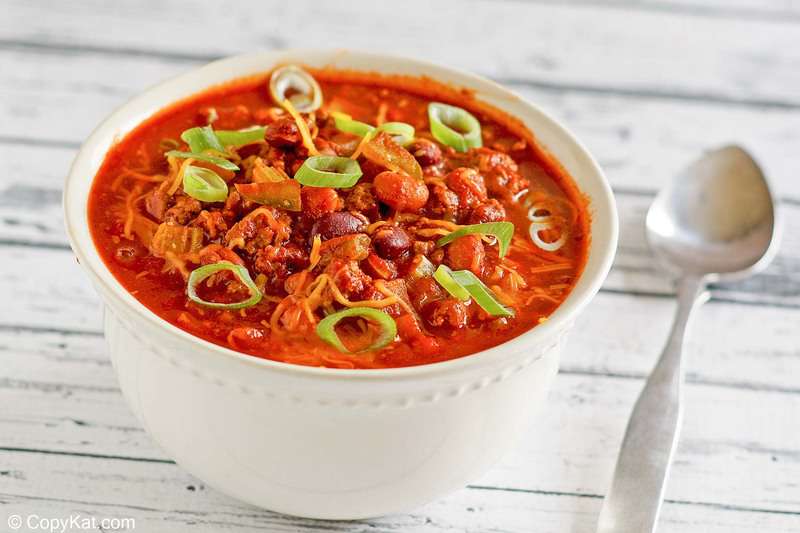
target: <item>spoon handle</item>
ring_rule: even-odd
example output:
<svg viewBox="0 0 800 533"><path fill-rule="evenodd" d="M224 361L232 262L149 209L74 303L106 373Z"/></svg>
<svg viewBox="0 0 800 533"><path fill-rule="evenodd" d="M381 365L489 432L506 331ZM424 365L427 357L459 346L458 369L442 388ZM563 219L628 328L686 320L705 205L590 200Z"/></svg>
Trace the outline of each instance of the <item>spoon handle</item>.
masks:
<svg viewBox="0 0 800 533"><path fill-rule="evenodd" d="M694 309L707 300L706 282L700 277L686 276L678 282L678 308L668 341L656 365L639 396L628 424L616 466L613 481L601 511L598 526L598 533L651 533L655 531L672 457L677 443L682 417L682 386L684 374L681 358L691 316Z"/></svg>

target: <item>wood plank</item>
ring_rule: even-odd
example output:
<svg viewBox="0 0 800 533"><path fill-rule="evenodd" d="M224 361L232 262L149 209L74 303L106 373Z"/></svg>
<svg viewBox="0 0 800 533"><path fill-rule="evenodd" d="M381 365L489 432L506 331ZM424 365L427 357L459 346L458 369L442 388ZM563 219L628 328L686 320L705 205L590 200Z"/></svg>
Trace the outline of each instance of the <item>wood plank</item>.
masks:
<svg viewBox="0 0 800 533"><path fill-rule="evenodd" d="M711 302L698 312L694 329L688 339L686 363L689 381L738 388L796 393L800 390L795 376L800 372L800 351L797 328L800 318L798 310ZM667 337L675 307L673 299L600 293L577 321L562 359L562 372L608 374L640 378L648 375L662 349Z"/></svg>
<svg viewBox="0 0 800 533"><path fill-rule="evenodd" d="M4 259L10 262L9 268L5 269L2 284L8 284L9 292L5 292L9 302L15 302L15 306L7 305L0 308L0 324L37 327L44 329L63 329L82 332L98 332L101 325L101 310L98 297L88 279L81 270L74 257L69 251L28 248L9 247L4 250Z"/></svg>
<svg viewBox="0 0 800 533"><path fill-rule="evenodd" d="M795 179L794 167L797 151L797 140L800 130L800 110L758 109L664 99L553 91L512 84L513 89L529 100L541 106L563 122L581 139L603 168L612 184L619 189L655 191L666 184L704 151L733 143L743 146L753 154L770 180L776 194L785 198L800 199L800 180Z"/></svg>
<svg viewBox="0 0 800 533"><path fill-rule="evenodd" d="M8 46L21 42L63 45L66 52L109 47L129 56L147 52L165 59L207 58L245 50L294 47L350 48L403 53L473 70L499 78L530 79L589 88L619 87L654 94L675 93L691 98L718 98L755 103L800 103L795 89L800 75L794 67L800 55L795 26L753 19L689 17L676 13L629 10L623 18L617 11L594 5L580 6L509 2L473 2L467 10L461 3L414 0L388 15L382 3L349 1L322 5L306 0L289 4L250 1L233 10L198 9L187 0L159 2L157 18L148 4L84 2L47 6L48 17L39 16L42 6L22 0L7 1L10 15L0 22L0 34L6 36ZM430 27L425 20L448 20L452 23L437 27L436 46L431 46ZM332 38L329 27L348 27ZM207 34L224 35L224 39L200 38ZM579 32L580 46L575 43Z"/></svg>
<svg viewBox="0 0 800 533"><path fill-rule="evenodd" d="M112 58L102 55L65 55L57 52L45 54L4 50L0 56L0 114L4 119L0 131L0 139L9 138L13 141L20 138L30 138L45 148L51 147L47 140L65 141L76 144L82 142L100 121L123 102L157 82L189 69L191 64L164 63L147 57L131 58ZM124 68L130 68L124 79L120 79ZM8 149L18 148L15 141ZM41 122L39 126L33 127L31 122ZM59 170L63 174L68 167Z"/></svg>
<svg viewBox="0 0 800 533"><path fill-rule="evenodd" d="M777 413L800 413L800 396L695 384L687 390L687 415L668 493L670 499L720 503L768 510L800 512L800 493L794 483L800 473L800 424L774 424L772 417ZM63 347L39 342L33 352L15 348L4 354L9 364L0 373L0 405L15 407L0 409L0 449L19 448L160 460L164 458L125 406L116 387L112 369L97 358L97 346L90 346L88 358L83 347L102 341L81 339L80 346ZM605 492L628 412L641 386L641 379L565 374L558 379L544 413L530 429L518 449L478 483L493 487L597 495ZM73 339L63 339L60 344L70 345Z"/></svg>
<svg viewBox="0 0 800 533"><path fill-rule="evenodd" d="M511 83L512 88L564 121L586 144L604 168L613 184L619 188L655 190L665 183L705 149L733 142L746 146L760 160L779 195L800 200L800 180L795 179L796 140L800 132L800 109L763 109L655 98L637 98L608 94L589 94L566 90ZM110 60L107 56L46 54L0 51L0 116L5 117L0 126L0 153L10 159L14 172L6 175L21 180L35 179L50 184L61 183L71 158L69 145L79 143L113 109L148 86L186 70L189 65L160 62L146 57L121 57ZM29 139L33 146L20 144L20 138ZM75 81L74 72L81 72L80 81Z"/></svg>
<svg viewBox="0 0 800 533"><path fill-rule="evenodd" d="M24 242L34 245L67 248L61 201L63 182L76 151L72 149L0 143L0 158L6 162L8 171L0 180L0 242L7 241Z"/></svg>
<svg viewBox="0 0 800 533"><path fill-rule="evenodd" d="M173 465L136 463L133 469L128 462L56 456L26 456L22 454L0 454L3 461L14 460L14 465L5 475L0 501L8 514L45 516L68 517L75 512L83 516L135 518L136 530L157 533L189 528L200 533L224 531L316 532L437 533L461 531L509 532L534 530L538 533L588 533L594 531L601 502L599 498L557 494L501 491L477 488L465 489L406 514L390 516L369 521L341 522L311 521L265 512L232 500L208 488ZM705 506L682 502L667 501L661 521L664 530L676 533L704 532L709 533L785 533L798 531L796 515L755 512L747 508L731 510L717 505Z"/></svg>

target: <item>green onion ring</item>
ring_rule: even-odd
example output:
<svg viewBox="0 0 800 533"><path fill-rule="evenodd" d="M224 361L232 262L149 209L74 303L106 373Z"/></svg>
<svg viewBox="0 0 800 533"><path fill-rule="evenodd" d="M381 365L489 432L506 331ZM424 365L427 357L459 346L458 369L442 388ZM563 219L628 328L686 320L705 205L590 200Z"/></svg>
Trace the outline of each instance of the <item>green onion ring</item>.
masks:
<svg viewBox="0 0 800 533"><path fill-rule="evenodd" d="M316 328L317 335L324 341L343 353L351 353L340 340L335 330L335 326L344 318L358 316L376 323L381 328L381 332L377 339L369 346L361 351L370 351L380 349L393 341L397 333L396 323L393 318L383 311L366 307L355 307L346 309L330 314L319 322Z"/></svg>
<svg viewBox="0 0 800 533"><path fill-rule="evenodd" d="M233 171L239 170L239 167L233 163L223 158L209 155L204 153L186 152L176 150L172 150L164 154L167 156L171 156L179 158L190 158L211 163L223 169Z"/></svg>
<svg viewBox="0 0 800 533"><path fill-rule="evenodd" d="M265 138L266 131L266 127L255 126L250 128L238 130L221 130L215 132L220 144L226 146L240 147L260 141Z"/></svg>
<svg viewBox="0 0 800 533"><path fill-rule="evenodd" d="M415 128L409 124L401 122L386 122L377 127L377 131L384 131L392 135L394 140L401 146L405 146L411 143L415 137Z"/></svg>
<svg viewBox="0 0 800 533"><path fill-rule="evenodd" d="M241 265L237 265L227 261L223 261L217 263L206 265L193 270L189 275L187 289L187 295L190 300L200 305L207 307L218 309L239 309L249 307L258 303L262 299L262 294L251 278L247 269ZM212 302L204 300L198 296L196 290L200 283L212 275L223 270L231 271L249 291L252 296L240 302L226 303Z"/></svg>
<svg viewBox="0 0 800 533"><path fill-rule="evenodd" d="M349 158L336 156L320 156L308 157L293 178L302 185L314 187L349 188L355 185L363 174L357 161Z"/></svg>
<svg viewBox="0 0 800 533"><path fill-rule="evenodd" d="M527 215L527 217L531 222L538 223L542 223L550 221L552 217L552 215L548 209L541 207L537 205L534 205L529 208ZM540 211L546 211L549 213L546 215L537 215L535 214Z"/></svg>
<svg viewBox="0 0 800 533"><path fill-rule="evenodd" d="M563 229L560 236L556 241L550 242L544 241L539 234L540 231L550 230L556 226L550 220L542 222L533 222L530 226L529 230L530 238L536 246L547 252L556 252L567 242L567 232Z"/></svg>
<svg viewBox="0 0 800 533"><path fill-rule="evenodd" d="M343 132L348 133L362 137L371 132L376 128L366 123L355 120L353 120L351 116L345 113L334 111L330 113L334 119L335 125L337 129Z"/></svg>
<svg viewBox="0 0 800 533"><path fill-rule="evenodd" d="M369 133L384 131L392 135L394 141L404 147L415 139L415 129L412 125L401 122L387 122L375 128L369 124L355 120L348 114L336 111L330 113L334 119L336 127L341 131L363 137Z"/></svg>
<svg viewBox="0 0 800 533"><path fill-rule="evenodd" d="M314 111L322 105L322 91L317 81L308 72L296 65L286 65L275 70L270 77L269 88L272 97L276 103L281 104L286 97L286 93L292 88L297 92L288 98L298 113L309 113Z"/></svg>
<svg viewBox="0 0 800 533"><path fill-rule="evenodd" d="M485 311L492 316L515 316L514 310L506 307L497 301L493 293L475 274L468 270L460 270L451 272L452 279L467 291L478 305Z"/></svg>
<svg viewBox="0 0 800 533"><path fill-rule="evenodd" d="M429 103L428 114L430 125L430 131L436 140L461 152L466 152L471 148L482 147L481 126L478 120L469 112L461 108L441 103Z"/></svg>
<svg viewBox="0 0 800 533"><path fill-rule="evenodd" d="M228 195L228 188L226 182L215 172L206 168L189 165L184 169L183 176L183 189L186 194L198 200L205 202L222 202L226 200Z"/></svg>
<svg viewBox="0 0 800 533"><path fill-rule="evenodd" d="M224 148L211 126L196 127L185 130L181 135L181 139L188 144L191 152L198 153L202 153L208 150L212 150L220 152L224 152Z"/></svg>
<svg viewBox="0 0 800 533"><path fill-rule="evenodd" d="M441 264L436 270L433 275L434 279L452 296L462 301L467 301L470 297L470 293L455 281L452 276L453 272L450 268L443 264Z"/></svg>
<svg viewBox="0 0 800 533"><path fill-rule="evenodd" d="M475 234L492 235L496 237L499 244L499 255L501 258L506 256L512 238L514 233L514 226L512 222L498 222L484 223L465 226L458 229L449 234L442 237L437 241L437 246L441 247L453 241L458 238L471 234Z"/></svg>

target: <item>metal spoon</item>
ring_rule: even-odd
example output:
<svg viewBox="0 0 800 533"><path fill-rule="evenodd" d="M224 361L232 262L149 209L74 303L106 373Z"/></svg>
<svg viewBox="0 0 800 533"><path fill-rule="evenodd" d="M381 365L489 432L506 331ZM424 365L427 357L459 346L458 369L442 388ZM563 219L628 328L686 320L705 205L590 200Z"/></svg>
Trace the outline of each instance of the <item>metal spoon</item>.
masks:
<svg viewBox="0 0 800 533"><path fill-rule="evenodd" d="M599 520L598 533L651 533L655 531L672 457L677 443L683 410L682 389L684 370L681 358L692 312L708 299L707 285L714 282L741 279L762 270L773 258L777 249L778 236L774 203L764 176L755 162L741 147L729 146L711 152L689 166L675 181L660 192L649 209L646 220L647 237L652 251L665 266L677 275L677 313L667 344L637 401L627 427L610 490L606 496Z"/></svg>

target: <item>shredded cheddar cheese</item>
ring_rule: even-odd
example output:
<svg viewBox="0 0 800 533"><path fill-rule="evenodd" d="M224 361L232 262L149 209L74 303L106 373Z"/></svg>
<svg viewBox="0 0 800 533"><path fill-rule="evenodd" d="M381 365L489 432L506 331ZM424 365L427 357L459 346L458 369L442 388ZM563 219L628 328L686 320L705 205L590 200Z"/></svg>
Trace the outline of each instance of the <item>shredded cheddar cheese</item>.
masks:
<svg viewBox="0 0 800 533"><path fill-rule="evenodd" d="M319 152L316 148L313 141L312 136L307 123L293 105L288 99L284 99L281 104L292 117L296 124L300 133L303 143L310 155L319 155Z"/></svg>

